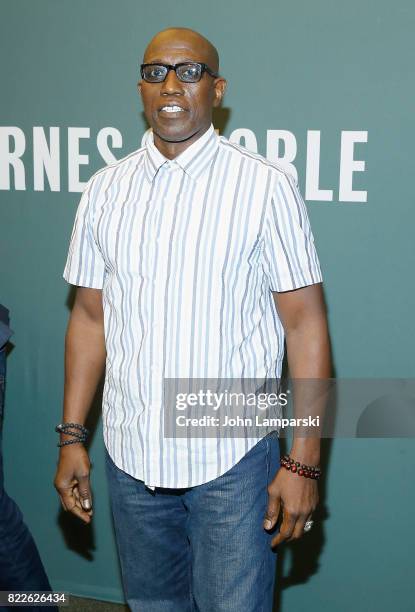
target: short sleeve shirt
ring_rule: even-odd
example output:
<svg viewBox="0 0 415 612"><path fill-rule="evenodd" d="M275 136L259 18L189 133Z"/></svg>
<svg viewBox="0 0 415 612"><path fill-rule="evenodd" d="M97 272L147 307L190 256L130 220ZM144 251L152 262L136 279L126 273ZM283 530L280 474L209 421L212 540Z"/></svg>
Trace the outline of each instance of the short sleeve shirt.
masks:
<svg viewBox="0 0 415 612"><path fill-rule="evenodd" d="M162 389L164 379L227 378L280 378L284 352L284 332L271 292L283 292L322 282L321 270L305 205L294 178L277 165L216 134L212 125L205 133L174 160L167 160L155 146L151 133L144 146L118 162L99 171L88 182L78 207L63 277L73 285L102 289L107 356L103 403L104 442L115 464L150 487L186 487L204 483L221 475L241 459L260 438L169 438L165 437L163 415L172 407L164 405Z"/></svg>

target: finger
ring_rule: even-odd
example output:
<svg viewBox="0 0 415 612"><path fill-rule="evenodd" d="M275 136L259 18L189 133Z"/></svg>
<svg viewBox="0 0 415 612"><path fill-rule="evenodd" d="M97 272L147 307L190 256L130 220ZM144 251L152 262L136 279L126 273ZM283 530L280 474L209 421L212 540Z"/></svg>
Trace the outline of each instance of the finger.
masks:
<svg viewBox="0 0 415 612"><path fill-rule="evenodd" d="M74 494L76 499L76 503L77 507L83 511L87 512L88 515L91 516L93 515L93 510L92 508L88 510L82 505L82 500L79 493L78 487L77 485L74 489Z"/></svg>
<svg viewBox="0 0 415 612"><path fill-rule="evenodd" d="M79 493L78 486L76 485L73 490L75 501L77 507L82 510L84 509L82 505L82 501Z"/></svg>
<svg viewBox="0 0 415 612"><path fill-rule="evenodd" d="M280 511L280 506L281 500L279 496L275 495L269 494L267 508L265 513L263 525L264 529L269 530L273 528L277 522Z"/></svg>
<svg viewBox="0 0 415 612"><path fill-rule="evenodd" d="M79 495L82 507L86 510L92 510L92 496L89 481L89 475L85 475L78 478L78 487Z"/></svg>
<svg viewBox="0 0 415 612"><path fill-rule="evenodd" d="M75 502L72 506L68 508L68 511L79 518L84 522L88 524L91 522L92 516L91 518L91 513L84 510Z"/></svg>
<svg viewBox="0 0 415 612"><path fill-rule="evenodd" d="M67 495L63 498L62 494L58 494L63 508L67 512L69 512L77 516L86 523L91 523L91 517L92 513L84 511L81 506L80 502L77 502L75 494L71 495L65 494Z"/></svg>
<svg viewBox="0 0 415 612"><path fill-rule="evenodd" d="M279 532L273 539L271 543L272 547L279 545L280 543L289 539L292 534L297 520L297 516L288 512L287 510L284 510L283 515L283 520Z"/></svg>
<svg viewBox="0 0 415 612"><path fill-rule="evenodd" d="M83 520L84 522L89 523L91 519L92 513L91 511L86 512L82 507L81 502L77 500L77 495L76 486L72 486L68 488L59 488L59 495L63 509L67 512L74 514Z"/></svg>
<svg viewBox="0 0 415 612"><path fill-rule="evenodd" d="M66 507L61 495L59 495L59 497L61 504L62 507L65 512L67 511L67 507Z"/></svg>
<svg viewBox="0 0 415 612"><path fill-rule="evenodd" d="M73 486L69 486L71 487L60 487L58 490L59 496L61 500L62 505L65 511L69 511L70 508L74 505L75 501L73 490Z"/></svg>
<svg viewBox="0 0 415 612"><path fill-rule="evenodd" d="M287 541L297 540L298 539L304 535L304 525L305 525L307 518L306 520L304 516L298 518L296 522L291 536Z"/></svg>

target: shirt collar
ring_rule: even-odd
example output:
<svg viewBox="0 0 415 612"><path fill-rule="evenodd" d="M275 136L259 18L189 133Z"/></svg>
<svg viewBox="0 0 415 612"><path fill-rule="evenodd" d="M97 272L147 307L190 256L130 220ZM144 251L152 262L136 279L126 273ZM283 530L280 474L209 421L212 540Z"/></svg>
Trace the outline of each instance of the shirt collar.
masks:
<svg viewBox="0 0 415 612"><path fill-rule="evenodd" d="M213 159L219 144L219 137L216 133L212 123L207 131L179 155L174 160L182 169L186 173L195 181L200 176ZM150 130L144 144L146 151L144 163L145 172L149 182L152 182L161 166L173 160L167 159L157 148L154 143L153 132Z"/></svg>

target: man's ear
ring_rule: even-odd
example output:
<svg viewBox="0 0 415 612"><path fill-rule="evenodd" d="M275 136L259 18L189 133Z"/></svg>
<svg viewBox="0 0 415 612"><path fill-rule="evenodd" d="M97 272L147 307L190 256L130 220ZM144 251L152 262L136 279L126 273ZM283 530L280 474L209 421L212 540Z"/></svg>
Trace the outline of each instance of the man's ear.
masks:
<svg viewBox="0 0 415 612"><path fill-rule="evenodd" d="M215 98L214 105L215 107L219 106L224 96L227 85L227 81L224 78L220 77L215 84Z"/></svg>

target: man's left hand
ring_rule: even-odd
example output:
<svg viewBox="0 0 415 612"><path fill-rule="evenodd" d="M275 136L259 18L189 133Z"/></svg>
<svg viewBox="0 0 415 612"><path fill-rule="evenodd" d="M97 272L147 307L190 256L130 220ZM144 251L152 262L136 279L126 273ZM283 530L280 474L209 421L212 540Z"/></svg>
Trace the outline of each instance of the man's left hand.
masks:
<svg viewBox="0 0 415 612"><path fill-rule="evenodd" d="M268 506L264 521L264 528L269 531L276 525L281 509L283 514L279 532L270 543L274 547L284 541L287 542L298 539L303 535L305 522L309 520L319 501L317 480L306 478L281 468L268 487Z"/></svg>

